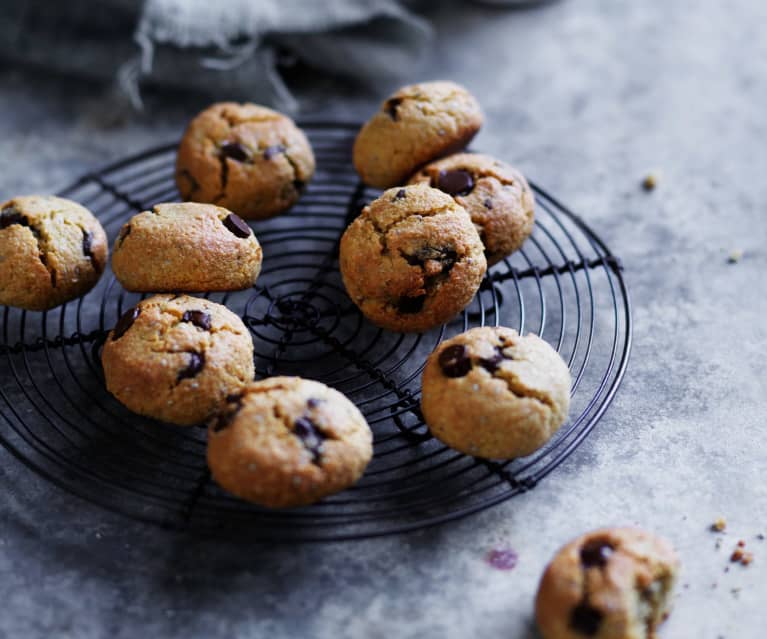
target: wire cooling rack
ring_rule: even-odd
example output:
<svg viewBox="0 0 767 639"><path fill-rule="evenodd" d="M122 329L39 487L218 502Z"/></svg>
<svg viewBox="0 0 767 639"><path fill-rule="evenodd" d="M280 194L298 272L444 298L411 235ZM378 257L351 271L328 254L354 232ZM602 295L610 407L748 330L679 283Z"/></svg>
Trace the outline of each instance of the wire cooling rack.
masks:
<svg viewBox="0 0 767 639"><path fill-rule="evenodd" d="M619 261L582 220L537 186L536 228L522 250L490 269L473 303L451 323L423 334L399 334L380 330L366 321L344 292L337 266L338 239L346 226L378 192L361 185L349 162L356 124L303 122L315 151L319 169L300 202L287 214L253 225L264 252L264 267L255 287L244 292L207 295L240 314L254 337L257 376L298 375L319 380L345 393L364 413L374 433L374 458L358 485L310 507L277 511L258 508L227 495L213 483L205 465L205 429L168 426L131 414L105 391L99 352L109 328L140 298L123 290L108 270L94 289L84 297L46 313L32 313L0 306L0 442L23 463L58 487L108 509L142 521L205 534L267 540L330 540L369 537L407 531L466 516L529 490L567 458L592 430L610 403L625 372L631 345L631 308ZM573 373L571 417L545 448L526 458L501 462L472 458L453 451L430 436L419 411L420 376L427 356L442 340L474 326L499 324L538 334L559 350ZM173 177L176 144L149 150L84 176L60 194L81 202L98 216L112 242L127 218L159 202L178 200Z"/></svg>

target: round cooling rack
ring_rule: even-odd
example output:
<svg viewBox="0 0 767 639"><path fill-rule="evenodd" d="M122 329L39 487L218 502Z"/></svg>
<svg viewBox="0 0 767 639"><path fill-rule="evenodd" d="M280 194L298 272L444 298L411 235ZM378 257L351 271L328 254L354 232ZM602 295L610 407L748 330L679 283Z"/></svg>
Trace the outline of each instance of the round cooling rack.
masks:
<svg viewBox="0 0 767 639"><path fill-rule="evenodd" d="M205 429L163 425L130 413L105 390L99 354L108 329L140 298L123 290L108 270L96 287L82 298L43 314L0 307L0 442L28 467L59 487L107 509L144 521L203 534L266 540L332 540L369 537L411 530L466 516L527 491L563 462L592 430L612 400L624 374L631 346L631 308L619 261L582 220L537 186L536 230L520 251L490 269L473 303L451 323L423 334L401 334L384 331L367 322L345 294L337 264L338 240L345 227L378 192L361 185L349 162L357 124L305 122L303 126L316 152L318 171L301 200L288 214L252 224L264 252L264 267L256 285L247 291L207 296L239 313L253 334L257 377L298 374L334 386L358 405L374 432L374 458L358 485L308 508L269 511L232 498L213 484L205 463ZM526 458L501 462L463 456L431 437L419 412L420 375L427 357L440 341L472 327L499 324L538 334L559 350L573 373L570 419L543 449ZM179 199L174 183L175 144L153 149L88 174L60 193L90 208L99 218L112 242L126 219L156 203Z"/></svg>

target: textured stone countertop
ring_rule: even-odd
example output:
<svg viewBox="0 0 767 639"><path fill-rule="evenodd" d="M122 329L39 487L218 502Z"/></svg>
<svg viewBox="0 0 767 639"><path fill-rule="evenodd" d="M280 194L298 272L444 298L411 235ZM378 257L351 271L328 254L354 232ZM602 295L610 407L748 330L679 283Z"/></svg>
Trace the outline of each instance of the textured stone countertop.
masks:
<svg viewBox="0 0 767 639"><path fill-rule="evenodd" d="M481 98L488 120L474 147L508 158L584 217L623 261L634 305L634 350L625 381L602 421L572 457L532 491L470 518L411 534L364 541L283 546L225 544L173 534L112 515L52 487L0 448L0 638L187 637L532 637L532 604L539 576L554 550L580 532L610 523L641 524L673 540L684 564L673 615L660 632L663 639L761 639L767 626L767 543L756 538L767 531L766 434L767 272L767 73L767 3L756 0L645 0L568 0L518 12L460 4L436 17L439 39L424 67L403 78L407 81L441 76L465 83ZM5 69L0 72L0 196L58 189L89 169L160 142L176 140L185 121L205 103L203 98L150 95L147 114L113 122L101 88ZM368 115L383 95L369 93L349 97L312 87L305 102L307 114L360 119ZM496 546L512 546L520 556L516 569L502 572L487 566L486 553ZM742 537L755 554L754 564L725 569L730 548ZM708 526L720 515L729 521L720 551ZM638 185L647 171L663 171L657 190L647 194ZM742 260L728 264L729 253L742 249Z"/></svg>

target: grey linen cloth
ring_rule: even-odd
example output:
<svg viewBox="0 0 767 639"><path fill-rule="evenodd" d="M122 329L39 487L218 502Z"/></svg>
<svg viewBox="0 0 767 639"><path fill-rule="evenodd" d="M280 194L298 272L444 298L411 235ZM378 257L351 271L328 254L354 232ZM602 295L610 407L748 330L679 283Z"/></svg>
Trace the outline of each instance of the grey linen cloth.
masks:
<svg viewBox="0 0 767 639"><path fill-rule="evenodd" d="M149 83L155 86L201 90L221 98L250 99L290 110L296 104L278 72L278 60L288 55L321 72L349 77L363 82L386 81L412 69L433 35L428 24L395 0L144 0L0 0L0 57L7 63L28 64L59 72L103 79L115 79L136 105L140 102L139 86Z"/></svg>

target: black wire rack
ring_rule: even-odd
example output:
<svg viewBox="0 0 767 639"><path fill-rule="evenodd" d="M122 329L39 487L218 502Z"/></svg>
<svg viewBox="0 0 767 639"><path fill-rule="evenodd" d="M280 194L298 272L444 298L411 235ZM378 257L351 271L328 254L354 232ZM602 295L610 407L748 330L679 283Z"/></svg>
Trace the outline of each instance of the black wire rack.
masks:
<svg viewBox="0 0 767 639"><path fill-rule="evenodd" d="M338 239L346 226L378 192L361 185L349 162L356 124L303 122L316 153L318 170L301 201L287 214L253 225L264 252L264 267L255 287L244 292L207 295L240 314L253 335L257 376L298 375L319 380L345 393L364 413L374 433L374 458L358 485L307 508L269 511L238 500L221 491L212 481L205 465L205 429L167 426L130 413L105 391L99 353L106 335L121 314L140 298L123 290L108 271L88 295L46 313L32 313L0 306L0 443L27 466L57 486L102 507L142 521L201 534L267 540L332 540L369 537L413 530L469 515L529 490L564 461L593 429L614 397L626 369L631 346L631 308L620 262L580 218L538 187L535 231L522 250L490 269L473 303L451 323L423 334L398 334L379 329L367 322L345 294L337 266ZM540 335L560 351L573 375L571 418L545 448L526 458L510 461L483 460L458 454L430 436L419 411L420 374L429 353L444 339L473 326L500 324ZM127 218L159 202L179 199L173 177L176 144L154 148L86 175L60 193L85 205L98 216L112 242Z"/></svg>

